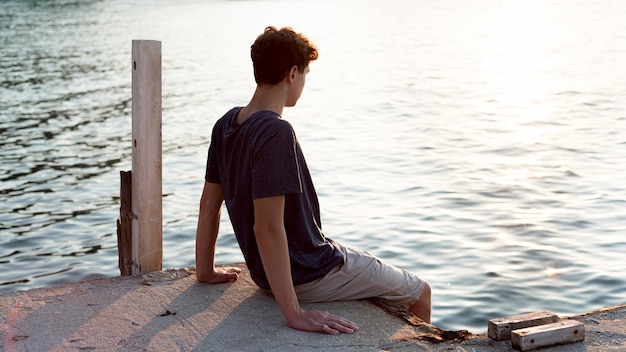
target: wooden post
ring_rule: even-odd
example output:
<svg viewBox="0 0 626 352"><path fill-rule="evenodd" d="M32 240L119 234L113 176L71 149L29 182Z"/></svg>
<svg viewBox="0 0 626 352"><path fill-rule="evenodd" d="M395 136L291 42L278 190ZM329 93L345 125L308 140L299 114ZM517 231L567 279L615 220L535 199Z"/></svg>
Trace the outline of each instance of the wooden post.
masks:
<svg viewBox="0 0 626 352"><path fill-rule="evenodd" d="M117 223L117 232L119 263L118 261L121 276L128 276L132 275L132 223L133 219L132 212L132 171L120 171L120 179L121 183L120 190L120 217Z"/></svg>
<svg viewBox="0 0 626 352"><path fill-rule="evenodd" d="M132 275L140 275L145 273L162 269L162 158L161 123L162 119L161 62L161 42L146 40L132 40L132 47L132 210L133 214L132 231Z"/></svg>

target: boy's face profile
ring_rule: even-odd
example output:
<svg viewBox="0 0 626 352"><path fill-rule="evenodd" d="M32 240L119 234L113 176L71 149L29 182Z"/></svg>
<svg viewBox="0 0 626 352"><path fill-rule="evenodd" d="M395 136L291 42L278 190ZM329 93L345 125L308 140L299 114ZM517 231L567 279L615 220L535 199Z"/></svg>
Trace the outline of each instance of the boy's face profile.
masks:
<svg viewBox="0 0 626 352"><path fill-rule="evenodd" d="M290 93L287 100L286 105L287 107L291 107L295 106L301 95L303 91L306 81L306 77L310 70L308 65L301 74L296 65L290 71L287 78L290 84Z"/></svg>

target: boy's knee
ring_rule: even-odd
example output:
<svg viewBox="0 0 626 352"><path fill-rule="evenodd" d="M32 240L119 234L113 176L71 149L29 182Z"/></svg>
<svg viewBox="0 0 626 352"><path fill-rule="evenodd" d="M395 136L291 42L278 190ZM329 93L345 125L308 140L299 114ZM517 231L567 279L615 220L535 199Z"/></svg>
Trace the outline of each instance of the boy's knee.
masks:
<svg viewBox="0 0 626 352"><path fill-rule="evenodd" d="M426 300L430 301L431 295L432 295L432 291L430 286L428 282L424 282L424 285L421 293L419 299L421 301Z"/></svg>
<svg viewBox="0 0 626 352"><path fill-rule="evenodd" d="M424 286L422 292L419 298L415 304L424 308L431 309L431 305L432 305L431 301L432 291L430 285L426 282L425 281Z"/></svg>
<svg viewBox="0 0 626 352"><path fill-rule="evenodd" d="M419 295L414 303L415 306L430 307L431 305L431 299L432 293L431 286L427 283L429 282L423 282L423 287Z"/></svg>

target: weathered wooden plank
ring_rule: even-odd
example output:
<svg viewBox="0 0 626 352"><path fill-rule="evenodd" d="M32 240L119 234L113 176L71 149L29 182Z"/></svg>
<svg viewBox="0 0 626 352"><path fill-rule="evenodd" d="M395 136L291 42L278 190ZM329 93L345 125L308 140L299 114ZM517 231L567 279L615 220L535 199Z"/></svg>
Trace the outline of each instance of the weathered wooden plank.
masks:
<svg viewBox="0 0 626 352"><path fill-rule="evenodd" d="M128 276L132 275L132 224L133 220L132 213L132 171L120 171L120 217L117 222L118 256L118 263L121 276Z"/></svg>
<svg viewBox="0 0 626 352"><path fill-rule="evenodd" d="M161 42L148 40L132 40L132 47L132 169L133 249L133 274L138 275L153 271L160 270L162 266L162 153L161 131L162 109L161 74Z"/></svg>
<svg viewBox="0 0 626 352"><path fill-rule="evenodd" d="M528 351L540 348L557 345L575 342L584 340L585 334L585 328L583 323L573 320L563 320L558 322L554 323L526 328L512 331L511 336L511 342L513 347L521 351Z"/></svg>
<svg viewBox="0 0 626 352"><path fill-rule="evenodd" d="M557 322L559 319L557 314L547 311L543 311L539 312L534 312L511 316L492 319L488 321L488 336L495 340L505 340L511 338L511 331L523 328L539 325Z"/></svg>

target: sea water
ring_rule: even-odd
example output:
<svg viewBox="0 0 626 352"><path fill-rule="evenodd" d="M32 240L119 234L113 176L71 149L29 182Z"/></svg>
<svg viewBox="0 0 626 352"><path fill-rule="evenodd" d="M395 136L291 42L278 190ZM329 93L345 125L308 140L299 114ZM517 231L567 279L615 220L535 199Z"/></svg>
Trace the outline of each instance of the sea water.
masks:
<svg viewBox="0 0 626 352"><path fill-rule="evenodd" d="M163 73L163 202L164 267L194 266L194 236L212 123L233 106L246 104L254 88L248 47L266 25L291 26L309 36L320 48L320 57L311 67L305 91L297 106L283 111L284 118L293 124L310 167L320 199L324 232L331 238L362 248L429 281L433 289L433 322L444 328L484 331L489 318L540 310L572 315L604 306L626 303L626 185L625 178L626 153L626 1L494 0L286 1L61 0L55 1L1 1L0 9L0 290L18 290L117 275L116 220L119 216L119 171L131 168L131 40L149 39L162 41ZM223 216L216 257L218 263L243 262L226 215Z"/></svg>

